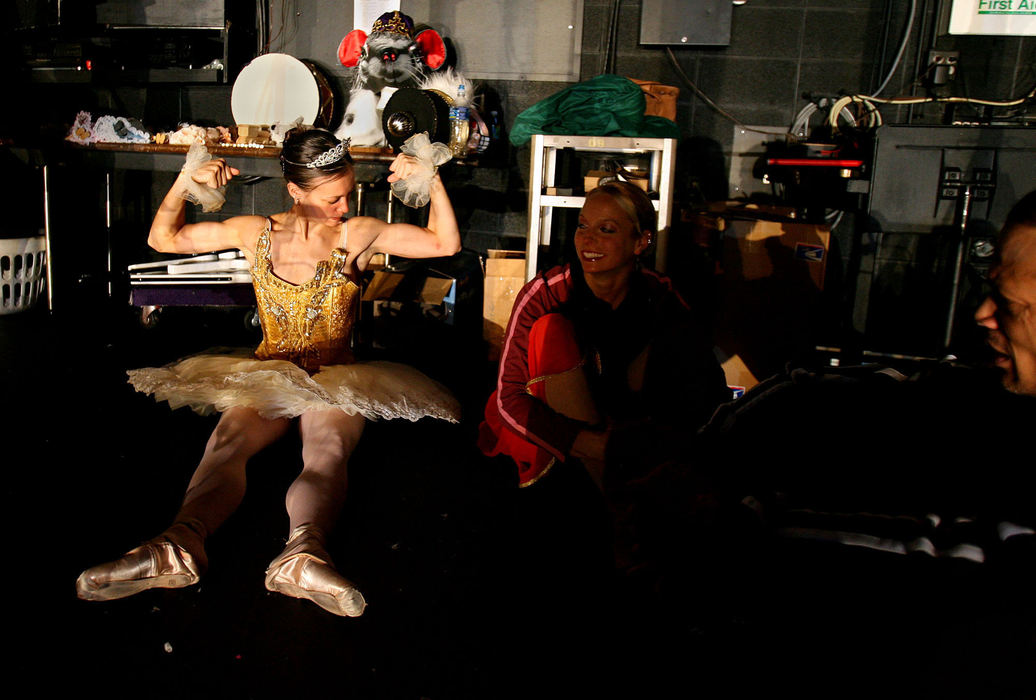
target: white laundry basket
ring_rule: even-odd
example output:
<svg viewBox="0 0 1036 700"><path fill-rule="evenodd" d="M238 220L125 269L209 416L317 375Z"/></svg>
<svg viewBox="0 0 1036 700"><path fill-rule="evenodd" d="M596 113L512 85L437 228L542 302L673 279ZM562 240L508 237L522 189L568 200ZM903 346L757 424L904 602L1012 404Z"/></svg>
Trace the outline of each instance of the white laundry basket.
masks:
<svg viewBox="0 0 1036 700"><path fill-rule="evenodd" d="M0 239L0 315L13 313L31 308L46 285L45 271L46 249L46 239L42 236L30 238Z"/></svg>

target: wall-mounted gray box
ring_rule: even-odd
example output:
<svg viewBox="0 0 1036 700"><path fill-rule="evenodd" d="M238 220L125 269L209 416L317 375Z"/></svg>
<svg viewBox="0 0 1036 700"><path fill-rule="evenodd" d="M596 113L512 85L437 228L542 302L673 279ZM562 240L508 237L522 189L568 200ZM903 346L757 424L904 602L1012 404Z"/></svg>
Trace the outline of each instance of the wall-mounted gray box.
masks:
<svg viewBox="0 0 1036 700"><path fill-rule="evenodd" d="M732 14L732 0L642 0L641 15L640 43L650 45L729 45Z"/></svg>

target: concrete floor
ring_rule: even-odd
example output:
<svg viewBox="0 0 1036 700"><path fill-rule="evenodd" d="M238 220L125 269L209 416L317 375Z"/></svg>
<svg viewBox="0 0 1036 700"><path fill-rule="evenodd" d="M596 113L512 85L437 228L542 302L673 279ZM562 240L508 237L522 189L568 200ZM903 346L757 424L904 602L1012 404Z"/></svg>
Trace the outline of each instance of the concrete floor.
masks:
<svg viewBox="0 0 1036 700"><path fill-rule="evenodd" d="M126 368L158 364L217 344L248 344L254 337L233 313L170 309L155 329L143 329L127 307L94 308L71 301L53 314L41 308L0 317L0 394L7 545L5 587L9 675L30 678L34 693L85 696L266 698L312 692L345 698L744 697L793 692L799 697L930 696L1030 697L1022 669L1036 645L1034 608L969 616L939 614L954 596L988 597L988 589L965 574L937 595L948 579L905 576L902 566L814 549L755 550L723 560L688 553L685 571L667 584L613 572L607 521L593 488L580 474L558 470L542 488L517 490L507 461L484 459L474 448L475 431L493 372L463 346L433 337L412 360L451 386L461 398L467 415L461 425L389 422L370 425L351 466L351 492L331 551L340 569L357 582L370 604L361 619L336 618L312 604L265 591L262 574L288 534L282 496L300 466L298 440L290 436L253 460L245 504L208 543L210 569L198 586L96 604L75 599L73 584L81 569L112 558L161 531L173 514L215 419L157 404L125 384ZM957 640L998 639L997 652L973 642L955 652Z"/></svg>
<svg viewBox="0 0 1036 700"><path fill-rule="evenodd" d="M4 486L12 553L8 612L17 623L18 653L10 668L33 668L40 688L71 689L88 698L111 694L121 688L140 688L144 697L265 697L310 689L346 697L440 698L525 696L530 688L562 687L566 679L545 671L597 666L590 648L603 639L592 628L609 581L602 559L578 554L590 548L607 555L603 541L577 522L583 511L558 494L522 499L507 462L482 458L473 447L485 376L458 354L454 368L468 379L442 376L462 397L481 395L465 403L466 419L460 426L431 421L370 423L351 465L350 498L331 549L338 566L359 585L370 605L361 619L340 619L311 604L265 591L263 570L282 548L287 531L283 494L301 465L298 438L292 434L253 460L244 505L208 542L210 569L197 587L149 592L118 601L97 603L76 600L73 585L81 569L115 557L167 527L215 420L154 403L125 384L125 368L160 364L215 344L251 344L254 331L245 330L234 312L166 309L157 327L144 330L128 309L67 308L51 314L40 308L0 318L0 376L3 382L3 459L9 478ZM591 485L577 478L560 487L590 511L597 505Z"/></svg>

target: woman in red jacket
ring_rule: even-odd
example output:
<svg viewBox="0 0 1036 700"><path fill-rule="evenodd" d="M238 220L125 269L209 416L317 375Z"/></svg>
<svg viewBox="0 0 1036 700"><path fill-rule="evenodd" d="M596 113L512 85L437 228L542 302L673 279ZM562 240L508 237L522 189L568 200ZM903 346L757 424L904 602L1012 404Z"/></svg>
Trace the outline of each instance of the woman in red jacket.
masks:
<svg viewBox="0 0 1036 700"><path fill-rule="evenodd" d="M556 267L537 276L518 293L506 333L496 390L489 400L480 433L480 447L486 455L507 454L516 461L521 486L537 481L555 464L575 457L601 487L607 463L609 474L625 479L634 471L665 458L665 451L708 419L715 407L731 397L708 338L668 279L640 266L639 257L649 246L656 231L657 214L645 192L626 182L611 182L589 192L580 214L574 241L577 263Z"/></svg>

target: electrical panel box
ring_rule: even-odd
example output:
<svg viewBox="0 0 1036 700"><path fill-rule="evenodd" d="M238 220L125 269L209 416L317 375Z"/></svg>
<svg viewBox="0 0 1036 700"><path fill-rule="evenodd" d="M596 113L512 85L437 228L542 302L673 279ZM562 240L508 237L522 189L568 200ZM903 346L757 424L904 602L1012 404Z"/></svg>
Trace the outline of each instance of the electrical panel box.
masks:
<svg viewBox="0 0 1036 700"><path fill-rule="evenodd" d="M868 211L881 232L926 233L952 227L955 223L961 198L965 188L969 188L971 196L970 221L985 220L994 229L1001 227L1009 209L1023 195L1036 187L1036 129L1017 127L905 126L885 125L877 131Z"/></svg>
<svg viewBox="0 0 1036 700"><path fill-rule="evenodd" d="M903 355L937 358L972 343L973 309L981 299L981 273L991 262L992 242L1015 202L1036 187L1036 128L988 126L925 126L885 125L876 131L865 232L866 252L861 246L855 315L861 320L868 350Z"/></svg>
<svg viewBox="0 0 1036 700"><path fill-rule="evenodd" d="M640 43L647 45L728 45L730 40L732 13L732 3L728 0L642 0L641 15Z"/></svg>

